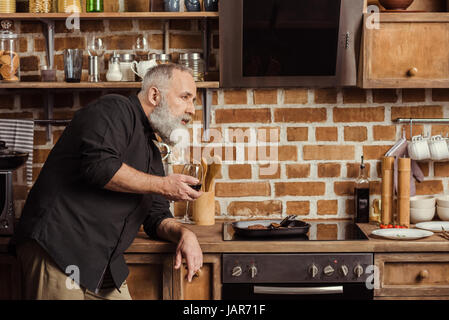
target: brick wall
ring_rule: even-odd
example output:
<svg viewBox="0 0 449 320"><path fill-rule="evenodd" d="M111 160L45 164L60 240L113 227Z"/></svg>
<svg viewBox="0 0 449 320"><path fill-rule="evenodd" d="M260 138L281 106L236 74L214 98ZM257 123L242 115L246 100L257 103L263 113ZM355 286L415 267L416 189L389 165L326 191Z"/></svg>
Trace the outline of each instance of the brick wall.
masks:
<svg viewBox="0 0 449 320"><path fill-rule="evenodd" d="M356 88L334 89L293 88L281 89L215 90L213 96L211 127L225 133L225 129L254 128L263 132L271 128L278 133L271 137L260 135L258 140L277 144L279 161L277 172L267 175L260 170L267 166L260 162L226 163L216 185L216 216L253 217L276 217L295 213L303 218L348 218L353 216L353 191L354 181L358 174L358 161L364 153L371 181L372 198L380 197L380 158L400 136L403 128L409 138L409 127L392 124L391 120L398 117L449 117L449 90L438 89L364 90ZM67 32L61 22L56 25L56 59L59 80L63 80L62 50L66 47L85 47L85 34L96 32L107 39L108 52L106 58L115 50L128 53L137 35L142 33L149 37L152 52L162 52L163 44L162 24L157 20L115 21L81 21L81 32ZM23 22L14 26L21 34L20 49L23 80L39 80L39 67L45 60L44 40L40 23ZM0 90L0 117L44 118L42 92L38 90L10 91ZM197 22L177 20L171 21L170 51L176 58L179 52L201 51L201 32ZM54 117L58 119L70 119L74 112L99 96L113 91L81 91L63 90L56 93ZM420 164L425 176L425 182L416 185L418 194L444 193L449 190L449 164L424 162ZM64 128L54 126L51 141L46 141L45 127L36 127L35 134L34 167L35 180L49 152ZM28 191L25 185L23 170L15 174L14 183L17 215L19 215ZM449 132L449 126L415 125L412 133L430 132L434 134ZM211 69L216 71L218 58L218 38L215 24L211 37L213 57L211 61ZM176 216L184 215L185 203L177 203L174 208ZM198 99L196 121L202 120L201 99ZM252 147L248 145L245 149L246 159L250 157ZM136 91L115 91L126 95Z"/></svg>

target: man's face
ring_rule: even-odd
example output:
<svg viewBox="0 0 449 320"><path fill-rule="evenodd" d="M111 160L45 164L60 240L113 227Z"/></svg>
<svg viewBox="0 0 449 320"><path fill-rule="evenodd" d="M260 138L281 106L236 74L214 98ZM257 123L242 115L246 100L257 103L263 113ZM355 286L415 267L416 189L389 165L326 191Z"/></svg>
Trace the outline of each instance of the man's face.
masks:
<svg viewBox="0 0 449 320"><path fill-rule="evenodd" d="M196 90L196 85L192 76L187 72L183 72L178 70L174 70L167 94L165 95L166 101L170 109L171 114L175 117L182 117L181 123L185 125L190 121L195 112Z"/></svg>

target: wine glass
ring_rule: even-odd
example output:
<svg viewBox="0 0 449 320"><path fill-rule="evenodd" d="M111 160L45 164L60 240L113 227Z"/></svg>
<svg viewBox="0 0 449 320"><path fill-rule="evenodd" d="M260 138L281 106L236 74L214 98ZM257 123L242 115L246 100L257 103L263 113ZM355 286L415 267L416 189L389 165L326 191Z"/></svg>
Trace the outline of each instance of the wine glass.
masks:
<svg viewBox="0 0 449 320"><path fill-rule="evenodd" d="M137 56L139 60L143 61L148 56L149 48L149 44L146 37L143 35L139 35L136 39L136 41L133 46L133 49Z"/></svg>
<svg viewBox="0 0 449 320"><path fill-rule="evenodd" d="M103 39L95 35L91 35L88 39L87 47L89 55L92 56L102 56L104 53L106 48Z"/></svg>
<svg viewBox="0 0 449 320"><path fill-rule="evenodd" d="M200 163L189 163L184 165L182 172L182 174L191 176L199 180L199 184L195 185L188 185L192 188L197 191L201 190L202 183L201 183L203 175L203 169ZM184 217L183 223L193 224L195 222L190 219L188 215L190 202L188 201L187 203L185 216Z"/></svg>

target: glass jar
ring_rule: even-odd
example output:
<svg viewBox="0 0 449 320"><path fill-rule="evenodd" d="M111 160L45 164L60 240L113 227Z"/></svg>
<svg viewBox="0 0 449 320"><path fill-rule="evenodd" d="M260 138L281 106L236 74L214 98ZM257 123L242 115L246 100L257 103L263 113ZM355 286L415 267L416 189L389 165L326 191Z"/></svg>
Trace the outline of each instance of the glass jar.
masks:
<svg viewBox="0 0 449 320"><path fill-rule="evenodd" d="M120 70L122 74L122 78L121 81L135 81L135 75L133 71L132 70L132 64L136 57L132 54L120 54L119 56L120 66Z"/></svg>
<svg viewBox="0 0 449 320"><path fill-rule="evenodd" d="M204 75L205 63L200 53L183 53L179 55L179 64L183 65L193 70L193 76L195 81L204 81Z"/></svg>
<svg viewBox="0 0 449 320"><path fill-rule="evenodd" d="M51 0L29 0L29 12L32 13L48 13L52 12L53 1Z"/></svg>
<svg viewBox="0 0 449 320"><path fill-rule="evenodd" d="M13 23L3 21L2 26L4 30L0 31L0 82L16 82L20 81L20 59L18 54L16 50L18 35L9 30Z"/></svg>
<svg viewBox="0 0 449 320"><path fill-rule="evenodd" d="M82 12L81 5L81 1L79 0L58 0L58 12L61 13L65 13Z"/></svg>
<svg viewBox="0 0 449 320"><path fill-rule="evenodd" d="M16 11L16 0L4 0L0 1L0 13L15 13Z"/></svg>

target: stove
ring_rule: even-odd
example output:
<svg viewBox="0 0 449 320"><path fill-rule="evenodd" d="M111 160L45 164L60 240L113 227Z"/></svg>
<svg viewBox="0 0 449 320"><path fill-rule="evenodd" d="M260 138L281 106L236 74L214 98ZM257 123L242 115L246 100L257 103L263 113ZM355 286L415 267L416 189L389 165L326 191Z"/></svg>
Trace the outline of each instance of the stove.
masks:
<svg viewBox="0 0 449 320"><path fill-rule="evenodd" d="M373 298L373 291L370 285L373 271L374 257L372 253L357 252L359 253L257 253L222 254L222 296L223 300L294 299L332 300L345 299L369 300ZM235 234L231 223L224 223L223 230L223 240L229 241L363 241L368 239L355 223L348 221L327 221L307 221L311 226L307 236L250 238L243 238Z"/></svg>

